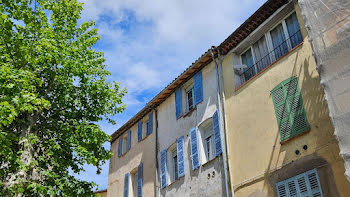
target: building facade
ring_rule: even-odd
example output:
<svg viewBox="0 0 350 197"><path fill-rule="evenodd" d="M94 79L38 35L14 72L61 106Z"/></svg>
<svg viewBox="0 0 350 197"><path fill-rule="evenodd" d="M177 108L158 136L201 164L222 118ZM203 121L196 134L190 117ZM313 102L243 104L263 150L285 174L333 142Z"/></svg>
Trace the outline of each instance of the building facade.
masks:
<svg viewBox="0 0 350 197"><path fill-rule="evenodd" d="M247 35L242 39L236 39L234 44L226 49L225 43L218 47L229 52L221 57L222 61L227 132L228 145L227 149L234 193L235 197L268 197L276 196L280 197L301 196L350 196L350 188L345 176L344 164L339 154L339 149L330 118L329 112L312 52L302 15L297 1L280 1L281 5L275 8L267 3L263 5L264 9L275 9L267 18L259 9L244 25L255 28L249 32L242 30L238 33ZM257 28L253 27L253 23L258 23ZM238 35L236 31L233 35Z"/></svg>
<svg viewBox="0 0 350 197"><path fill-rule="evenodd" d="M252 15L218 46L208 50L157 95L141 110L112 135L111 151L115 154L110 161L107 196L211 196L268 197L316 196L345 197L350 196L350 186L344 174L346 172L341 154L346 162L347 155L345 130L349 130L346 118L348 113L338 114L349 107L346 92L350 89L350 85L343 84L339 76L333 78L322 87L322 73L319 69L317 55L319 51L312 49L319 46L309 35L317 35L312 28L315 24L305 25L304 19L314 17L312 21L317 21L313 15L323 9L315 9L315 3L293 0L268 0ZM350 57L346 29L349 3L343 2L332 4L329 0L330 7L341 4L344 12L336 20L337 33L327 25L330 39L325 39L326 47L338 47L343 61ZM330 91L329 86L338 91L338 102L327 103L334 91ZM338 121L334 128L342 131L335 137L332 122ZM348 67L344 66L335 71L346 73ZM329 55L335 53L333 48ZM320 56L327 54L324 50ZM325 78L329 77L329 70ZM339 82L330 83L334 80Z"/></svg>

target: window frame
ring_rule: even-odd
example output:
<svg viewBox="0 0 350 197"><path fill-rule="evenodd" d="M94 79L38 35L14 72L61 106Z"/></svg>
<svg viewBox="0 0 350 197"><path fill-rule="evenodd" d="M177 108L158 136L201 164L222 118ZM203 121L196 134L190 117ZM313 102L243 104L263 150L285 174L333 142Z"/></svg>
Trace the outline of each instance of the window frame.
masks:
<svg viewBox="0 0 350 197"><path fill-rule="evenodd" d="M185 93L186 107L186 112L188 112L194 109L195 107L194 92L194 84L191 85L185 89ZM188 93L191 92L192 94L192 107L190 110L189 102Z"/></svg>
<svg viewBox="0 0 350 197"><path fill-rule="evenodd" d="M134 168L136 169L132 170L130 174L131 174L131 178L132 186L133 197L137 197L138 181L138 168Z"/></svg>
<svg viewBox="0 0 350 197"><path fill-rule="evenodd" d="M127 147L127 137L128 135L126 131L126 135L123 135L122 138L122 155L123 155L128 152Z"/></svg>

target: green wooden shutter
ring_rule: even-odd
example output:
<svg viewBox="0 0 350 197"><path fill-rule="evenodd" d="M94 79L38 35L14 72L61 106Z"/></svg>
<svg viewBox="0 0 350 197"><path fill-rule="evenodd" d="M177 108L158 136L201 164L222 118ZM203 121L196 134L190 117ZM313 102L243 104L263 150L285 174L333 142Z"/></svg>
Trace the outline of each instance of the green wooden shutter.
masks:
<svg viewBox="0 0 350 197"><path fill-rule="evenodd" d="M297 77L294 76L282 82L274 88L271 92L275 110L276 117L279 128L280 135L280 139L282 142L287 140L305 131L309 130L309 125L306 116L305 110L303 104L301 93L299 88L298 83Z"/></svg>

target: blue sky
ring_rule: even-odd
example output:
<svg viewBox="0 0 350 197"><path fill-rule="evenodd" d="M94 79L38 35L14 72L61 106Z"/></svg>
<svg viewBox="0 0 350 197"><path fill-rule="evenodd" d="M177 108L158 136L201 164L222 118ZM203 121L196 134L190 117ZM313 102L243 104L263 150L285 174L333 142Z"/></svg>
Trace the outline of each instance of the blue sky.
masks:
<svg viewBox="0 0 350 197"><path fill-rule="evenodd" d="M266 1L264 0L218 0L214 1L206 0L149 0L145 1L139 0L82 0L84 4L84 10L82 14L82 21L95 20L101 39L95 47L96 50L104 52L107 60L108 69L112 74L109 80L119 81L122 87L127 87L129 93L123 98L127 108L123 113L116 116L117 125L112 125L102 121L100 125L107 134L111 134L135 114L150 100L204 52L213 45L217 46L260 6ZM100 189L107 189L108 173L108 161L100 175L96 175L96 169L91 166L86 166L86 172L76 175L82 179L96 182ZM106 148L109 148L109 144L105 144Z"/></svg>

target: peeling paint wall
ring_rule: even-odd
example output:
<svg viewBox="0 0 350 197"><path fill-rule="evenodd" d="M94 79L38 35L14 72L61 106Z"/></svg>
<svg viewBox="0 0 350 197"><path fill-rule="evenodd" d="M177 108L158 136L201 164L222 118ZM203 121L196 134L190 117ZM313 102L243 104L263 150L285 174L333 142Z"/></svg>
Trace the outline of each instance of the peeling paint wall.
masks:
<svg viewBox="0 0 350 197"><path fill-rule="evenodd" d="M317 70L320 76L321 82L329 108L329 115L332 119L335 134L339 144L340 149L340 153L344 160L344 165L346 170L345 174L350 182L350 0L299 0L299 4L301 8L301 12L305 21L314 56L317 63Z"/></svg>
<svg viewBox="0 0 350 197"><path fill-rule="evenodd" d="M177 138L184 136L184 143L185 176L172 183L171 180L171 168L169 164L169 155L167 162L167 180L168 186L160 190L160 196L225 196L225 187L222 156L221 155L206 163L201 165L198 170L192 170L190 141L189 137L190 129L200 125L212 117L217 108L217 91L216 72L214 63L212 62L201 70L202 74L203 90L203 101L197 105L195 110L176 120L175 111L175 96L173 94L159 106L157 108L158 112L159 146L159 151L166 149L168 150L175 143ZM183 110L185 110L185 93L184 89L191 83L192 79L191 79L182 86L182 96ZM203 147L199 144L199 153ZM160 158L157 159L160 163Z"/></svg>
<svg viewBox="0 0 350 197"><path fill-rule="evenodd" d="M155 175L156 171L155 162L155 118L153 118L153 132L149 135L145 137L142 141L138 142L138 127L137 123L130 128L131 132L131 149L120 157L118 157L118 139L114 141L111 145L111 150L113 153L109 166L108 187L107 196L110 197L120 196L124 196L124 178L126 173L131 173L137 169L138 166L142 161L143 165L143 183L142 192L143 196L155 196ZM131 176L129 179L129 197L133 197L133 186L131 182ZM143 119L143 126L145 126L146 120L148 116L147 114ZM127 135L127 131L123 136Z"/></svg>
<svg viewBox="0 0 350 197"><path fill-rule="evenodd" d="M295 8L304 40L302 44L277 61L270 67L239 89L235 91L235 85L233 65L237 60L239 54L230 53L222 59L223 71L228 141L229 159L232 181L236 197L268 197L277 196L275 185L278 182L315 168L318 172L324 196L342 196L347 197L350 193L350 187L344 175L345 170L339 152L338 144L333 134L333 129L329 114L328 108L320 82L320 76L316 69L316 62L312 55L312 49L310 45L298 5ZM277 84L293 76L297 76L308 120L312 130L297 137L282 145L280 143L280 138L273 104L270 92ZM307 150L302 148L307 144ZM295 154L298 149L300 154ZM280 22L276 18L275 23Z"/></svg>

